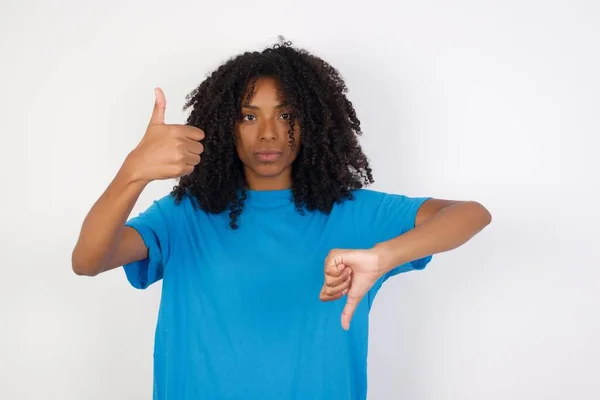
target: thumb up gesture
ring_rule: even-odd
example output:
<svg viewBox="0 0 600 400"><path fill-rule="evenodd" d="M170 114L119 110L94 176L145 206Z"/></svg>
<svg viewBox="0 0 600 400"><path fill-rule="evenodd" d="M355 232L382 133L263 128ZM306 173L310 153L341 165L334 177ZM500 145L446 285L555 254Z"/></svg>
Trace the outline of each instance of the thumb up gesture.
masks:
<svg viewBox="0 0 600 400"><path fill-rule="evenodd" d="M149 182L155 180L177 178L191 173L200 162L204 147L200 142L205 136L201 129L187 125L165 124L166 100L163 91L156 87L154 108L146 131L141 141L130 155L135 162L135 174L138 179Z"/></svg>

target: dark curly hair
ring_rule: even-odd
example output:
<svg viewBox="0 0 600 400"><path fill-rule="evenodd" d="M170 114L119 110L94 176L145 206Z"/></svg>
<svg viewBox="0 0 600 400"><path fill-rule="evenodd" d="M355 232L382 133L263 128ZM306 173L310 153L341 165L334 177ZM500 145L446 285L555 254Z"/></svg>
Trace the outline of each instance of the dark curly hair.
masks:
<svg viewBox="0 0 600 400"><path fill-rule="evenodd" d="M357 136L362 134L359 121L351 102L346 98L347 87L339 72L324 60L302 49L297 49L289 42L280 37L280 42L260 52L246 52L228 60L214 71L195 89L187 96L184 110L193 107L186 124L202 129L205 133L204 150L201 160L192 173L181 178L171 193L178 203L186 195L190 195L198 201L200 208L211 213L220 213L229 210L231 228L236 229L238 225L237 220L243 208L247 187L242 163L236 151L235 125L240 120L244 93L248 93L247 100L252 96L254 83L261 75L277 78L283 99L292 107L294 118L290 118L289 145L293 146L294 124L299 124L302 144L292 168L292 194L297 209L301 214L306 209L330 213L334 203L353 198L352 191L374 182L369 163L359 144Z"/></svg>

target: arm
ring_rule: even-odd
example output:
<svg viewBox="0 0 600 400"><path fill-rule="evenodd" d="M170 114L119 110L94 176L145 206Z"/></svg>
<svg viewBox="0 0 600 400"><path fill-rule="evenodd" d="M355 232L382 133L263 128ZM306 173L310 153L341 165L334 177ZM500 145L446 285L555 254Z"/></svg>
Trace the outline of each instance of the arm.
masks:
<svg viewBox="0 0 600 400"><path fill-rule="evenodd" d="M471 201L467 202L436 199L429 199L421 203L417 212L409 211L412 221L405 221L402 229L396 229L405 233L379 243L367 250L332 250L326 260L325 277L325 286L332 282L336 286L327 288L327 298L323 301L334 300L347 293L346 304L342 313L342 325L345 330L349 329L352 316L363 297L387 274L391 272L398 266L410 263L415 260L423 259L434 254L453 249L465 243L491 222L491 215L481 204ZM380 217L384 216L386 212L395 212L396 208L405 208L398 205L381 209ZM347 267L352 270L350 282L340 276ZM408 204L405 199L396 197L396 200L400 199L400 204Z"/></svg>
<svg viewBox="0 0 600 400"><path fill-rule="evenodd" d="M140 234L134 229L125 225L126 221L141 193L148 183L154 180L176 178L191 173L199 162L203 147L199 141L204 138L204 132L196 127L183 125L168 125L164 123L166 103L162 90L157 89L154 108L151 119L145 134L138 146L130 153L116 176L106 190L93 206L84 220L78 240L72 254L72 269L78 275L94 276L102 272L136 261L142 260L148 257L148 250Z"/></svg>
<svg viewBox="0 0 600 400"><path fill-rule="evenodd" d="M131 168L126 161L124 165L106 190L93 206L84 220L78 240L72 254L72 269L78 275L94 276L100 273L128 263L144 259L147 255L147 249L140 235L135 229L125 226L126 221L145 186L146 182L135 180L130 172Z"/></svg>
<svg viewBox="0 0 600 400"><path fill-rule="evenodd" d="M384 274L396 266L401 265L426 256L451 250L461 246L491 223L491 215L487 209L477 202L471 201L459 201L431 199L424 202L416 216L415 228L390 240L377 244L375 250L379 256L381 269Z"/></svg>

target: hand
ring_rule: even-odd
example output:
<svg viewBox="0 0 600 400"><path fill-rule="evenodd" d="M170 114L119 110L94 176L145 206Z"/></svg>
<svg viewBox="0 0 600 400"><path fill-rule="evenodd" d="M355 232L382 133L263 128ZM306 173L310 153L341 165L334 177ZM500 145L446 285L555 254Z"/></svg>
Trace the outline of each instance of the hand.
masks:
<svg viewBox="0 0 600 400"><path fill-rule="evenodd" d="M341 320L342 327L348 331L352 317L359 303L375 283L384 273L383 269L381 265L380 255L372 249L368 250L347 250L335 249L330 252L325 262L325 282L321 292L320 300L325 301L329 301L336 300L347 294L346 304L342 313Z"/></svg>
<svg viewBox="0 0 600 400"><path fill-rule="evenodd" d="M162 90L158 87L155 91L155 106L149 124L143 138L136 148L131 153L127 160L136 179L148 181L177 178L191 173L200 162L202 153L204 149L200 142L205 136L202 130L192 126L184 125L171 125L165 124L166 99Z"/></svg>
<svg viewBox="0 0 600 400"><path fill-rule="evenodd" d="M350 285L352 269L339 262L339 256L343 250L332 250L329 254L325 262L325 269L324 284L320 293L320 301L334 301L344 296L347 292Z"/></svg>

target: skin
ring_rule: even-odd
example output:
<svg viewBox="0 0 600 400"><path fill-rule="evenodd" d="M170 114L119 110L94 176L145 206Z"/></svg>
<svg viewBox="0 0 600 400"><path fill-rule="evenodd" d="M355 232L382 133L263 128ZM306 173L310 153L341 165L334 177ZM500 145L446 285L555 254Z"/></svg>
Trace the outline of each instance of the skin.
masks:
<svg viewBox="0 0 600 400"><path fill-rule="evenodd" d="M346 305L342 314L342 327L348 331L356 307L377 280L394 267L428 255L450 250L463 244L491 221L491 214L479 203L440 199L430 199L424 203L417 214L415 224L416 228L408 233L366 250L355 250L333 249L325 260L324 283L319 296L322 301L335 301L346 295ZM256 81L254 95L247 106L242 108L242 121L236 125L237 151L243 163L247 182L252 190L274 190L290 188L292 184L291 167L301 146L298 124L295 125L294 137L296 145L290 149L288 145L288 137L290 109L281 104L276 79L264 77ZM273 149L281 153L274 162L265 162L258 159L257 152L266 149Z"/></svg>
<svg viewBox="0 0 600 400"><path fill-rule="evenodd" d="M84 220L78 240L72 254L72 266L75 274L91 276L149 256L140 234L124 224L142 191L153 180L176 178L190 173L200 160L203 149L201 142L204 137L204 131L190 126L165 124L166 101L162 90L157 89L154 109L144 136L136 148L129 154L112 182L93 206ZM404 234L368 249L332 249L324 261L324 282L319 296L322 301L334 301L346 296L346 303L341 318L341 326L347 330L357 306L376 281L395 267L423 257L451 250L463 245L491 222L491 215L485 207L474 201L431 199L423 204L417 214L415 228ZM275 79L266 77L257 80L254 95L243 109L243 115L236 125L237 152L243 164L248 185L251 190L275 190L291 188L292 183L291 167L302 144L297 123L294 132L295 146L290 148L288 144L289 115L291 110L281 103ZM269 160L261 159L261 150L277 151L278 155Z"/></svg>
<svg viewBox="0 0 600 400"><path fill-rule="evenodd" d="M243 164L247 183L251 190L274 190L291 188L292 183L291 172L292 164L296 158L301 145L300 128L297 122L294 128L294 148L289 147L289 121L292 117L292 110L283 103L279 95L277 82L274 78L264 77L256 81L253 98L247 103L243 105L241 121L236 124L237 153ZM261 159L259 154L263 151L277 151L276 159L267 161Z"/></svg>
<svg viewBox="0 0 600 400"><path fill-rule="evenodd" d="M166 100L161 88L156 88L155 93L155 102L151 117L144 135L139 143L128 155L113 180L94 204L84 219L77 242L72 253L72 269L78 275L93 276L129 263L147 258L148 250L138 232L130 227L126 227L125 223L141 193L150 182L157 180L177 178L190 173L200 160L204 148L200 142L204 137L204 132L196 127L165 123Z"/></svg>
<svg viewBox="0 0 600 400"><path fill-rule="evenodd" d="M395 267L426 256L448 251L463 245L491 223L492 216L485 207L475 201L458 201L438 199L430 199L423 204L417 214L415 228L397 237L378 244L370 249L333 249L325 260L325 280L321 295L322 301L336 300L346 294L346 303L341 318L342 328L349 330L351 319L359 303L379 278ZM334 286L331 282L342 275L349 268L351 272L351 278L347 284ZM327 298L322 297L325 291Z"/></svg>

